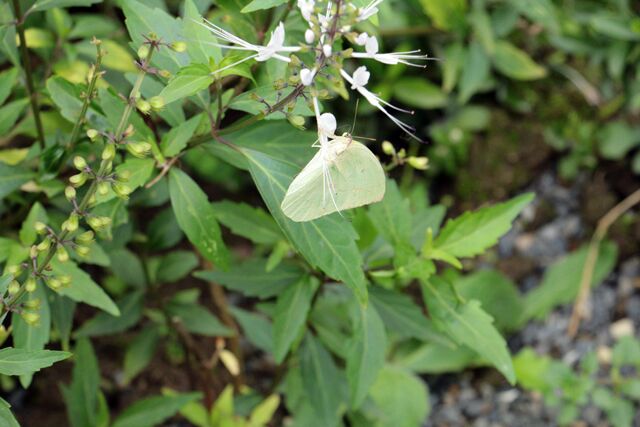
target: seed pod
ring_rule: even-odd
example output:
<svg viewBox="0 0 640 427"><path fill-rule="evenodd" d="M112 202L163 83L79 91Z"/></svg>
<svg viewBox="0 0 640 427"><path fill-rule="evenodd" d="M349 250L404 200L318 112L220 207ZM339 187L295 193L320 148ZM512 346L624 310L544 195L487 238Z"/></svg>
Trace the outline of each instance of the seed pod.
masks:
<svg viewBox="0 0 640 427"><path fill-rule="evenodd" d="M85 169L87 167L87 163L85 159L83 157L79 156L75 156L73 160L74 167L79 170L81 171Z"/></svg>
<svg viewBox="0 0 640 427"><path fill-rule="evenodd" d="M110 183L105 181L102 181L98 183L97 188L97 193L103 196L107 195L109 191L110 187Z"/></svg>
<svg viewBox="0 0 640 427"><path fill-rule="evenodd" d="M158 71L158 75L160 75L162 77L167 79L171 77L173 75L167 70L163 70L165 69Z"/></svg>
<svg viewBox="0 0 640 427"><path fill-rule="evenodd" d="M78 227L78 222L79 217L78 217L77 213L73 212L74 213L71 213L68 219L63 223L63 227L61 227L69 232L74 232Z"/></svg>
<svg viewBox="0 0 640 427"><path fill-rule="evenodd" d="M60 280L56 277L49 277L46 281L46 283L52 290L56 291L60 289L63 285Z"/></svg>
<svg viewBox="0 0 640 427"><path fill-rule="evenodd" d="M26 301L22 304L24 308L36 310L39 310L41 306L41 301L39 298L35 298Z"/></svg>
<svg viewBox="0 0 640 427"><path fill-rule="evenodd" d="M30 248L30 255L29 253L30 258L37 258L38 256L38 249L36 245L32 245Z"/></svg>
<svg viewBox="0 0 640 427"><path fill-rule="evenodd" d="M388 141L383 141L382 145L382 149L385 154L390 155L394 155L396 151L395 150L394 146Z"/></svg>
<svg viewBox="0 0 640 427"><path fill-rule="evenodd" d="M187 47L186 43L181 41L177 41L170 44L170 48L176 52L182 52L186 51Z"/></svg>
<svg viewBox="0 0 640 427"><path fill-rule="evenodd" d="M7 266L6 269L8 273L14 276L18 276L22 271L22 267L19 265L9 265L11 266Z"/></svg>
<svg viewBox="0 0 640 427"><path fill-rule="evenodd" d="M158 110L162 109L165 105L165 102L163 98L159 96L155 96L151 98L150 97L149 102L151 106L154 110Z"/></svg>
<svg viewBox="0 0 640 427"><path fill-rule="evenodd" d="M34 224L34 228L37 233L41 235L46 233L47 232L47 228L46 224L40 221L38 221Z"/></svg>
<svg viewBox="0 0 640 427"><path fill-rule="evenodd" d="M144 44L145 45L140 46L137 52L138 57L141 59L146 59L148 56L150 52L150 49L148 45Z"/></svg>
<svg viewBox="0 0 640 427"><path fill-rule="evenodd" d="M88 129L86 133L87 137L92 141L93 141L99 136L99 132L95 129Z"/></svg>
<svg viewBox="0 0 640 427"><path fill-rule="evenodd" d="M127 184L117 183L113 185L113 189L117 196L121 198L127 200L132 191L131 186L130 188Z"/></svg>
<svg viewBox="0 0 640 427"><path fill-rule="evenodd" d="M77 193L76 192L75 188L70 186L67 186L65 189L65 197L70 201L76 198Z"/></svg>
<svg viewBox="0 0 640 427"><path fill-rule="evenodd" d="M49 249L51 245L52 241L48 236L47 238L43 239L37 246L37 250L41 252L43 252Z"/></svg>
<svg viewBox="0 0 640 427"><path fill-rule="evenodd" d="M35 312L31 312L23 311L21 314L21 316L26 323L31 326L34 326L39 323L40 317L39 313Z"/></svg>
<svg viewBox="0 0 640 427"><path fill-rule="evenodd" d="M75 249L76 252L78 256L82 257L80 258L85 258L89 255L90 251L90 247L86 246L77 246Z"/></svg>
<svg viewBox="0 0 640 427"><path fill-rule="evenodd" d="M15 295L20 289L20 284L16 280L12 280L8 286L7 290L10 296L11 295Z"/></svg>
<svg viewBox="0 0 640 427"><path fill-rule="evenodd" d="M24 284L26 292L31 293L35 291L36 289L36 282L35 278L31 277L29 277L25 282Z"/></svg>
<svg viewBox="0 0 640 427"><path fill-rule="evenodd" d="M150 143L144 142L131 142L126 145L127 150L133 155L139 158L143 158L150 151L151 147Z"/></svg>
<svg viewBox="0 0 640 427"><path fill-rule="evenodd" d="M151 104L147 101L141 98L139 98L136 102L136 106L138 110L144 114L148 114L151 110Z"/></svg>
<svg viewBox="0 0 640 427"><path fill-rule="evenodd" d="M72 186L77 188L80 187L85 184L88 178L88 174L81 172L81 173L74 175L69 178L69 182L70 182Z"/></svg>
<svg viewBox="0 0 640 427"><path fill-rule="evenodd" d="M412 167L419 170L426 170L428 167L428 158L424 157L415 157L411 156L407 158L407 163Z"/></svg>
<svg viewBox="0 0 640 427"><path fill-rule="evenodd" d="M87 245L93 242L94 238L94 232L89 230L76 236L75 241L77 244L82 245Z"/></svg>
<svg viewBox="0 0 640 427"><path fill-rule="evenodd" d="M57 259L61 262L65 262L69 260L69 255L67 251L64 247L63 245L58 245L56 252Z"/></svg>
<svg viewBox="0 0 640 427"><path fill-rule="evenodd" d="M68 286L71 282L72 279L70 275L66 275L66 274L64 275L60 275L59 274L58 279L62 285L63 286Z"/></svg>
<svg viewBox="0 0 640 427"><path fill-rule="evenodd" d="M102 160L107 161L113 160L115 156L116 152L116 148L114 144L108 143L107 143L103 150L102 154L101 156Z"/></svg>
<svg viewBox="0 0 640 427"><path fill-rule="evenodd" d="M131 176L131 172L128 170L124 170L122 171L117 173L116 178L117 181L120 182L124 183L128 182Z"/></svg>

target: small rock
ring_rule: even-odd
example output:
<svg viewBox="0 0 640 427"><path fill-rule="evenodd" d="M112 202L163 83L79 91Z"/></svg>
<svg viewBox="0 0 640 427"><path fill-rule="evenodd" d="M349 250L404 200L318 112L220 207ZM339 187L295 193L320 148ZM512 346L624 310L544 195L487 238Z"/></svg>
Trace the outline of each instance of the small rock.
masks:
<svg viewBox="0 0 640 427"><path fill-rule="evenodd" d="M610 347L603 345L598 346L598 347L596 352L597 358L600 364L605 365L610 365L612 357L612 351Z"/></svg>
<svg viewBox="0 0 640 427"><path fill-rule="evenodd" d="M611 334L616 340L622 337L627 336L633 336L635 329L632 319L624 318L626 319L621 319L611 324L610 329Z"/></svg>

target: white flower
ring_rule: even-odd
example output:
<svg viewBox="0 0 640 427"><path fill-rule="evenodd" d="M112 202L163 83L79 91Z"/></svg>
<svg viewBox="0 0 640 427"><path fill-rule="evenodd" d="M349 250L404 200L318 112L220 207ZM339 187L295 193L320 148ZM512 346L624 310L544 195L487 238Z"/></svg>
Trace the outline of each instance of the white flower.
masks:
<svg viewBox="0 0 640 427"><path fill-rule="evenodd" d="M335 136L335 132L337 128L337 123L336 119L334 115L330 113L324 113L319 116L318 123L317 122L319 132L329 137L331 136Z"/></svg>
<svg viewBox="0 0 640 427"><path fill-rule="evenodd" d="M356 44L363 46L365 45L369 38L368 34L365 32L361 33L360 33L356 39Z"/></svg>
<svg viewBox="0 0 640 427"><path fill-rule="evenodd" d="M311 70L307 68L305 68L300 71L300 78L301 82L304 86L308 86L312 84L314 78L316 73L316 69Z"/></svg>
<svg viewBox="0 0 640 427"><path fill-rule="evenodd" d="M383 0L372 0L369 4L369 5L364 8L359 9L358 12L358 21L363 21L368 19L372 16L376 14L378 10L377 6L382 3Z"/></svg>
<svg viewBox="0 0 640 427"><path fill-rule="evenodd" d="M267 46L259 46L248 42L230 33L205 19L205 23L199 23L208 29L217 37L232 44L231 46L214 43L207 43L222 48L256 52L250 56L220 69L214 73L217 73L251 59L256 59L256 61L263 62L272 58L287 62L291 61L289 57L281 54L285 54L298 51L302 48L293 46L284 46L285 34L284 24L281 21L273 32Z"/></svg>
<svg viewBox="0 0 640 427"><path fill-rule="evenodd" d="M305 32L305 41L309 44L313 43L315 39L315 34L313 30L311 29L307 29Z"/></svg>
<svg viewBox="0 0 640 427"><path fill-rule="evenodd" d="M364 44L366 52L352 52L352 58L366 58L373 59L385 64L394 65L400 63L411 66L418 67L426 67L426 65L417 64L409 61L412 60L429 60L428 55L418 55L420 50L392 53L379 53L379 45L377 39L372 36L367 38L366 42ZM361 34L355 42L362 45Z"/></svg>
<svg viewBox="0 0 640 427"><path fill-rule="evenodd" d="M399 108L387 102L368 90L365 86L368 82L370 75L365 66L357 68L352 77L342 69L340 71L341 74L346 81L351 84L351 88L357 90L370 104L378 109L382 112L404 131L412 137L420 141L420 139L414 134L415 130L414 128L398 119L389 112L386 107L388 107L401 112L413 114L413 112Z"/></svg>
<svg viewBox="0 0 640 427"><path fill-rule="evenodd" d="M315 2L314 0L298 0L297 4L299 9L300 9L301 14L306 21L310 21L311 20L311 16L314 10Z"/></svg>

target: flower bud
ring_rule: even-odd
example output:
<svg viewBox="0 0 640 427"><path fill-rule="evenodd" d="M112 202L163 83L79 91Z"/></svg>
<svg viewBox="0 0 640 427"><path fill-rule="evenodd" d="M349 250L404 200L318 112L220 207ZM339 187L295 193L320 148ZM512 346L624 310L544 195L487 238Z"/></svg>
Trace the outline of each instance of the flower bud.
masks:
<svg viewBox="0 0 640 427"><path fill-rule="evenodd" d="M31 293L35 291L36 289L36 281L34 277L29 277L25 282L24 284L26 292Z"/></svg>
<svg viewBox="0 0 640 427"><path fill-rule="evenodd" d="M89 177L87 173L83 172L80 173L75 175L74 175L69 178L69 183L70 181L71 185L77 188L80 187L85 184L88 178Z"/></svg>
<svg viewBox="0 0 640 427"><path fill-rule="evenodd" d="M86 246L77 246L75 249L76 252L78 256L82 258L86 258L89 255L90 251L90 247Z"/></svg>
<svg viewBox="0 0 640 427"><path fill-rule="evenodd" d="M131 193L132 191L131 186L130 188L127 184L117 183L113 185L113 189L117 196L121 198L126 200Z"/></svg>
<svg viewBox="0 0 640 427"><path fill-rule="evenodd" d="M104 196L108 194L110 187L110 183L105 181L102 181L98 183L97 187L97 191L100 195Z"/></svg>
<svg viewBox="0 0 640 427"><path fill-rule="evenodd" d="M14 276L18 276L22 271L22 267L19 265L11 265L6 267L6 269L8 273Z"/></svg>
<svg viewBox="0 0 640 427"><path fill-rule="evenodd" d="M8 286L7 290L10 296L11 295L15 295L20 289L20 284L16 280L12 280Z"/></svg>
<svg viewBox="0 0 640 427"><path fill-rule="evenodd" d="M88 231L82 233L75 237L75 242L79 244L80 245L86 245L92 243L94 239L94 235L93 231Z"/></svg>
<svg viewBox="0 0 640 427"><path fill-rule="evenodd" d="M177 41L170 44L170 48L176 52L182 52L186 51L187 47L186 43L181 41Z"/></svg>
<svg viewBox="0 0 640 427"><path fill-rule="evenodd" d="M56 254L58 261L63 262L64 262L68 261L69 257L69 255L67 251L64 247L63 245L58 245L57 249L56 250Z"/></svg>
<svg viewBox="0 0 640 427"><path fill-rule="evenodd" d="M78 220L79 218L77 213L73 212L66 221L64 221L62 228L69 232L73 232L78 229L79 222Z"/></svg>
<svg viewBox="0 0 640 427"><path fill-rule="evenodd" d="M140 46L137 52L138 57L142 59L146 59L148 56L150 52L150 49L148 45L144 44L141 46Z"/></svg>
<svg viewBox="0 0 640 427"><path fill-rule="evenodd" d="M96 129L88 129L86 133L87 137L92 141L93 141L98 137L99 133Z"/></svg>
<svg viewBox="0 0 640 427"><path fill-rule="evenodd" d="M148 114L150 112L151 108L151 104L147 101L141 98L139 98L136 102L136 106L138 110L144 114Z"/></svg>
<svg viewBox="0 0 640 427"><path fill-rule="evenodd" d="M116 152L116 148L114 144L108 143L104 148L104 149L101 156L102 160L107 161L108 161L112 160L115 156Z"/></svg>
<svg viewBox="0 0 640 427"><path fill-rule="evenodd" d="M288 115L287 118L290 123L294 126L298 128L303 128L305 123L305 119L303 116L297 115Z"/></svg>
<svg viewBox="0 0 640 427"><path fill-rule="evenodd" d="M70 186L67 186L65 189L65 197L70 201L76 198L76 193L77 195L75 188Z"/></svg>
<svg viewBox="0 0 640 427"><path fill-rule="evenodd" d="M158 110L162 109L165 105L165 102L163 98L159 96L155 96L151 98L150 97L149 102L151 106L154 110Z"/></svg>
<svg viewBox="0 0 640 427"><path fill-rule="evenodd" d="M29 254L30 258L37 258L38 256L38 248L36 245L32 245L30 248L30 252Z"/></svg>
<svg viewBox="0 0 640 427"><path fill-rule="evenodd" d="M151 149L151 145L146 142L130 142L126 144L127 150L134 156L139 158L143 158Z"/></svg>
<svg viewBox="0 0 640 427"><path fill-rule="evenodd" d="M315 39L315 34L313 30L309 29L308 28L305 32L304 37L305 37L305 41L309 44L313 43Z"/></svg>
<svg viewBox="0 0 640 427"><path fill-rule="evenodd" d="M162 77L167 79L171 77L173 75L167 70L163 70L165 69L158 71L158 75L160 75Z"/></svg>
<svg viewBox="0 0 640 427"><path fill-rule="evenodd" d="M60 275L59 274L58 279L62 285L63 286L68 286L71 282L72 279L70 275L66 275L66 274L64 275Z"/></svg>
<svg viewBox="0 0 640 427"><path fill-rule="evenodd" d="M323 52L325 56L326 57L330 57L332 54L332 46L328 44L325 44L323 47Z"/></svg>
<svg viewBox="0 0 640 427"><path fill-rule="evenodd" d="M34 228L36 232L36 233L41 235L46 233L47 232L47 228L46 224L40 221L38 221L34 223Z"/></svg>
<svg viewBox="0 0 640 427"><path fill-rule="evenodd" d="M50 238L48 237L41 241L37 246L37 250L41 252L43 252L49 249L51 245L52 242Z"/></svg>
<svg viewBox="0 0 640 427"><path fill-rule="evenodd" d="M82 171L87 167L87 163L85 159L83 157L79 156L75 156L73 160L74 167L79 170Z"/></svg>
<svg viewBox="0 0 640 427"><path fill-rule="evenodd" d="M107 227L111 224L111 219L108 217L93 216L88 219L87 222L91 228L92 228L97 231L99 231Z"/></svg>
<svg viewBox="0 0 640 427"><path fill-rule="evenodd" d="M415 157L411 156L407 158L407 160L408 164L412 167L419 170L426 170L428 167L428 158L426 157Z"/></svg>
<svg viewBox="0 0 640 427"><path fill-rule="evenodd" d="M33 326L37 325L40 319L40 315L36 312L32 312L22 311L21 316L26 323L31 326Z"/></svg>
<svg viewBox="0 0 640 427"><path fill-rule="evenodd" d="M394 155L395 153L395 149L392 144L388 141L383 141L382 145L382 149L385 154L390 155Z"/></svg>

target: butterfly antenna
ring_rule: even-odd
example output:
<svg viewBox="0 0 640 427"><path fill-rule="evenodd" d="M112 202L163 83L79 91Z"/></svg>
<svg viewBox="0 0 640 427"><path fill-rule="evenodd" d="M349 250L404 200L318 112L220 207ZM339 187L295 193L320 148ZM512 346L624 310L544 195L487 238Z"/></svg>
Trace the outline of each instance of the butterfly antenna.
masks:
<svg viewBox="0 0 640 427"><path fill-rule="evenodd" d="M353 135L355 129L355 125L357 117L359 105L359 98L356 98L356 104L353 121L352 124L352 128L350 134L351 135Z"/></svg>

